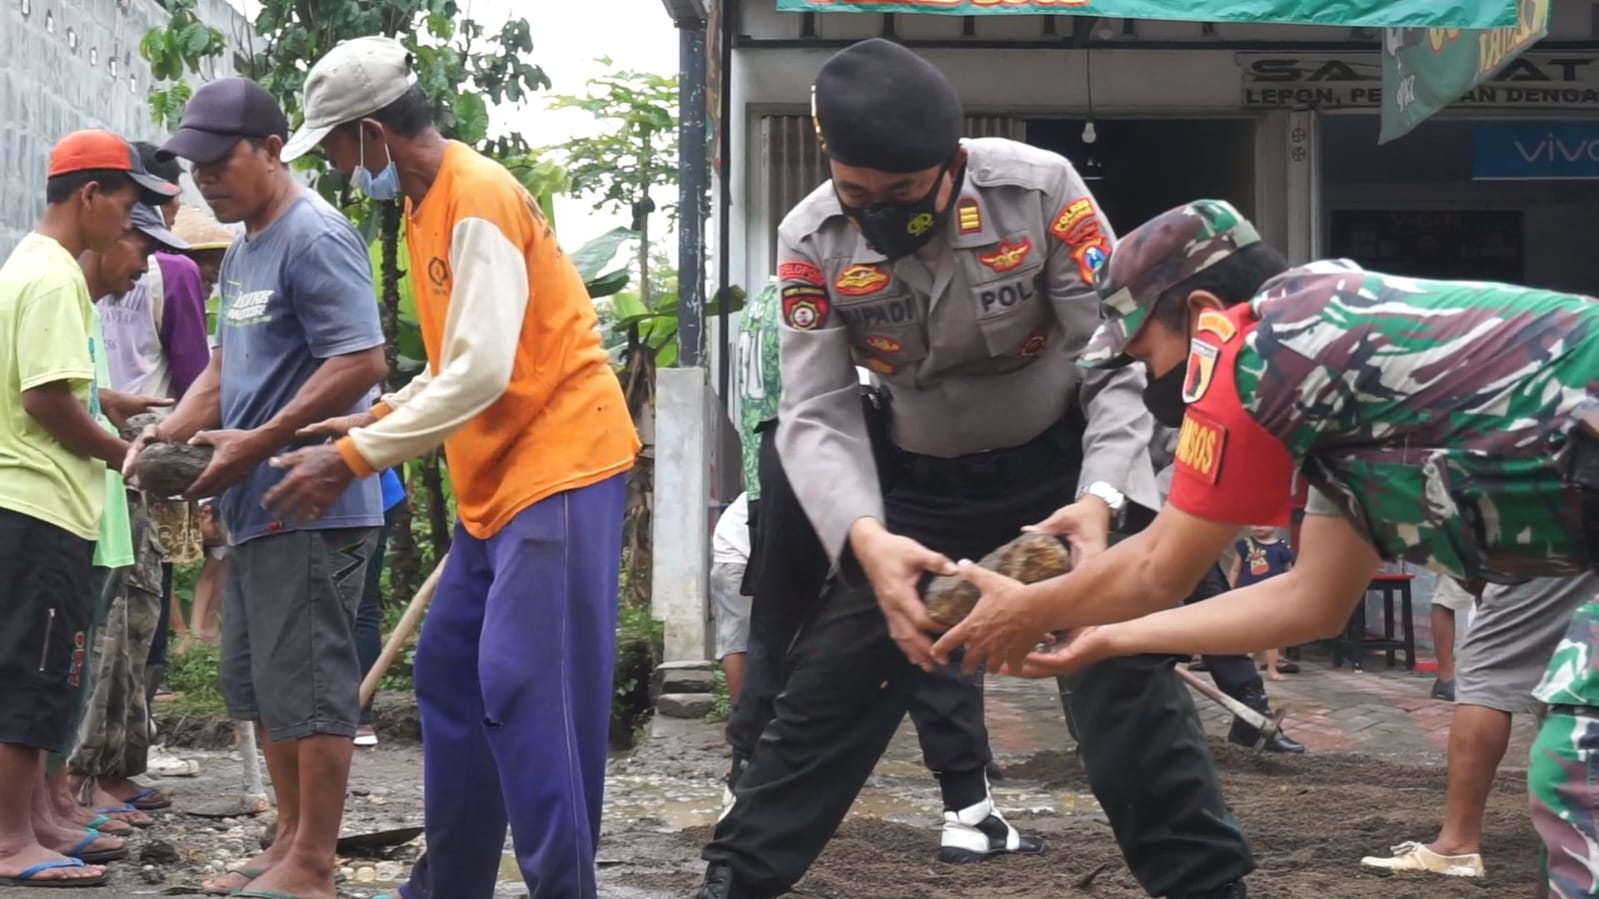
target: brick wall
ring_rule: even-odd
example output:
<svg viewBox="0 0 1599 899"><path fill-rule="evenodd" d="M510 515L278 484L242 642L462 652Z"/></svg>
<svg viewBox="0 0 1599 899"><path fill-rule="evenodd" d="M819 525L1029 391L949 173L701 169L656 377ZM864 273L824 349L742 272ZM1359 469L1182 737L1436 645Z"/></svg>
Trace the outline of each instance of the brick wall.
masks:
<svg viewBox="0 0 1599 899"><path fill-rule="evenodd" d="M166 22L166 14L155 0L0 0L0 259L34 225L44 206L44 181L49 149L61 135L85 127L107 127L131 139L158 140L164 136L151 121L146 98L154 81L137 48L146 31ZM200 0L199 13L233 40L248 26L225 0ZM234 73L230 58L218 65L217 77Z"/></svg>

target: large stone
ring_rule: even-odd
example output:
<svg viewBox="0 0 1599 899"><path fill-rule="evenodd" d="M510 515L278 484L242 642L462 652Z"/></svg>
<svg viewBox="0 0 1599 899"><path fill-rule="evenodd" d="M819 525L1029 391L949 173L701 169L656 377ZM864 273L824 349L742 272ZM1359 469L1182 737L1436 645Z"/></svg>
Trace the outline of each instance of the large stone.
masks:
<svg viewBox="0 0 1599 899"><path fill-rule="evenodd" d="M714 705L714 695L710 693L669 693L660 695L657 705L657 711L662 715L677 718L703 718L711 712Z"/></svg>
<svg viewBox="0 0 1599 899"><path fill-rule="evenodd" d="M139 487L154 497L172 497L184 494L210 463L215 450L210 446L170 443L159 443L145 446L135 463L135 473Z"/></svg>
<svg viewBox="0 0 1599 899"><path fill-rule="evenodd" d="M677 668L662 666L656 669L654 677L654 691L657 696L664 694L699 693L714 693L716 688L716 675L714 669L699 666Z"/></svg>

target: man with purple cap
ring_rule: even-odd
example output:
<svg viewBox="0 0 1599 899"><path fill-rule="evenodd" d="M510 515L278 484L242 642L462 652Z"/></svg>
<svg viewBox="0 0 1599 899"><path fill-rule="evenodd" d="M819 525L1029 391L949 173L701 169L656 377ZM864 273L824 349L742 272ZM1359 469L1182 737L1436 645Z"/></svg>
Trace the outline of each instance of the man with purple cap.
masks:
<svg viewBox="0 0 1599 899"><path fill-rule="evenodd" d="M1454 577L1506 584L1593 571L1599 563L1599 304L1588 297L1507 284L1419 279L1368 271L1348 260L1323 260L1291 269L1238 212L1222 200L1200 200L1164 213L1130 234L1115 248L1100 288L1104 321L1080 362L1101 370L1142 362L1151 376L1150 409L1163 421L1182 425L1170 501L1148 528L1061 577L1027 586L965 563L960 570L985 594L974 612L933 647L940 658L964 646L967 661L1027 676L1051 676L1129 654L1159 652L1241 653L1333 636L1359 604L1381 563L1402 560ZM1599 768L1599 599L1577 605L1533 695L1550 708L1532 748L1529 771L1533 823L1546 843L1549 895L1598 896L1599 820L1592 784ZM1296 567L1286 574L1183 608L1172 609L1243 526L1284 516L1297 478L1311 485ZM1068 633L1048 650L1033 651L1039 636Z"/></svg>
<svg viewBox="0 0 1599 899"><path fill-rule="evenodd" d="M335 850L359 713L360 672L354 637L355 614L383 516L377 478L355 481L312 520L276 518L262 499L284 474L269 461L297 443L296 433L312 423L366 409L386 369L368 249L343 215L295 180L281 155L289 131L287 118L263 87L244 78L228 78L203 85L188 102L179 129L161 150L190 161L194 183L220 222L244 222L246 235L227 251L219 277L221 297L212 360L169 417L141 436L127 462L149 441L189 441L214 447L213 460L188 491L189 498L217 497L216 508L231 541L222 615L222 689L232 718L258 722L270 739L263 745L279 803L277 837L270 849L208 886L264 899L334 899Z"/></svg>

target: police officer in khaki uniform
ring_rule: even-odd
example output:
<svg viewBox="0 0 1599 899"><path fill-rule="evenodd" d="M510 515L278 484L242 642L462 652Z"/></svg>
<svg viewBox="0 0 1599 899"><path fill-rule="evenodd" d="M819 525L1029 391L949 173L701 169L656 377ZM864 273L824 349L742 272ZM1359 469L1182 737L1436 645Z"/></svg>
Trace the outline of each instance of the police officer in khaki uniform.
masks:
<svg viewBox="0 0 1599 899"><path fill-rule="evenodd" d="M1159 506L1148 450L1152 421L1142 401L1145 380L1138 368L1089 373L1073 363L1099 321L1093 277L1115 237L1071 164L1057 155L1006 140L961 140L962 109L953 87L937 70L897 44L872 39L842 51L824 65L813 88L813 111L834 177L791 211L779 230L782 396L776 444L794 491L838 570L789 650L789 680L703 856L709 864L700 899L747 899L780 895L801 878L841 821L926 679L955 676L933 667L928 632L936 631L916 593L922 577L954 572L953 559L975 559L1031 526L1075 536L1081 552L1096 552L1135 507ZM1247 842L1226 808L1193 704L1166 657L1138 657L1101 664L1074 681L1066 700L1089 777L1133 874L1153 897L1243 897L1242 878L1255 867ZM1017 832L994 813L981 762L965 771L938 771L947 814L1001 846L1016 846ZM888 441L876 462L854 365L873 370L888 389Z"/></svg>

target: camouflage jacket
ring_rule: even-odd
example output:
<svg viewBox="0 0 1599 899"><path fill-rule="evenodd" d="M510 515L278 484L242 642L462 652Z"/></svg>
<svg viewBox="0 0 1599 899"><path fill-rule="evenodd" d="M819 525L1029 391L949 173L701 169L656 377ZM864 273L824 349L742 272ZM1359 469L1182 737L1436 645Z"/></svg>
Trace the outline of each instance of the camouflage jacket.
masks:
<svg viewBox="0 0 1599 899"><path fill-rule="evenodd" d="M1296 268L1269 281L1252 302L1226 316L1236 331L1200 336L1190 357L1191 431L1180 440L1173 503L1203 514L1193 499L1228 482L1223 468L1254 472L1274 453L1316 487L1309 512L1339 511L1366 533L1384 560L1405 560L1453 576L1506 580L1577 573L1590 568L1577 497L1565 482L1569 432L1579 417L1595 408L1599 369L1599 303L1589 298L1503 284L1419 280L1368 272L1344 260ZM1599 605L1579 610L1572 637L1557 655L1539 695L1546 702L1599 703L1599 674L1589 673L1590 624L1599 624ZM1206 427L1219 427L1216 467L1192 465ZM1260 510L1284 497L1274 478L1272 490L1254 484ZM1243 412L1270 440L1255 440L1226 409ZM1209 487L1195 488L1209 471Z"/></svg>
<svg viewBox="0 0 1599 899"><path fill-rule="evenodd" d="M757 427L777 418L781 392L781 374L779 362L778 299L778 281L771 279L762 291L746 304L741 313L736 355L740 434L745 487L750 501L759 500L758 454L759 442Z"/></svg>

